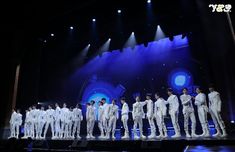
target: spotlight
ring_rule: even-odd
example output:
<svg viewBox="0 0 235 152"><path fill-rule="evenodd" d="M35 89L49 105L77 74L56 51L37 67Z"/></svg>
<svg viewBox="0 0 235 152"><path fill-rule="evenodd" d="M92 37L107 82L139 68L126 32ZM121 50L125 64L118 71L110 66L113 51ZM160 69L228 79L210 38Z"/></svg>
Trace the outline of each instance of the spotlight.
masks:
<svg viewBox="0 0 235 152"><path fill-rule="evenodd" d="M96 19L94 18L91 20L94 22L96 22Z"/></svg>
<svg viewBox="0 0 235 152"><path fill-rule="evenodd" d="M52 38L54 35L52 32L51 34Z"/></svg>
<svg viewBox="0 0 235 152"><path fill-rule="evenodd" d="M147 0L147 3L151 3L151 0Z"/></svg>
<svg viewBox="0 0 235 152"><path fill-rule="evenodd" d="M88 47L90 47L90 44L88 44Z"/></svg>
<svg viewBox="0 0 235 152"><path fill-rule="evenodd" d="M46 40L42 41L45 43L48 41Z"/></svg>
<svg viewBox="0 0 235 152"><path fill-rule="evenodd" d="M118 12L119 15L121 12L121 10L116 11Z"/></svg>
<svg viewBox="0 0 235 152"><path fill-rule="evenodd" d="M109 38L108 41L111 41L111 38Z"/></svg>
<svg viewBox="0 0 235 152"><path fill-rule="evenodd" d="M231 123L235 123L234 120L231 120Z"/></svg>
<svg viewBox="0 0 235 152"><path fill-rule="evenodd" d="M131 35L134 35L134 32L132 32Z"/></svg>
<svg viewBox="0 0 235 152"><path fill-rule="evenodd" d="M70 26L71 31L73 28L74 30L73 26Z"/></svg>

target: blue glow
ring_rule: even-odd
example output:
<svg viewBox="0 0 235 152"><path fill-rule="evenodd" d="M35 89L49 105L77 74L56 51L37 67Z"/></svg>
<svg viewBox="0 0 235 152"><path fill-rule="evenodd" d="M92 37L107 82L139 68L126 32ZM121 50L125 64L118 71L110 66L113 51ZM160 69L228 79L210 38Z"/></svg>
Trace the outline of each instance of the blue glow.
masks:
<svg viewBox="0 0 235 152"><path fill-rule="evenodd" d="M173 88L179 90L185 87L187 87L192 84L192 80L191 76L192 77L190 73L187 70L183 69L175 69L177 70L173 70L170 75L169 78L169 80L168 80L170 84L169 85Z"/></svg>
<svg viewBox="0 0 235 152"><path fill-rule="evenodd" d="M186 76L184 75L179 75L175 77L175 84L178 86L184 86L186 81Z"/></svg>

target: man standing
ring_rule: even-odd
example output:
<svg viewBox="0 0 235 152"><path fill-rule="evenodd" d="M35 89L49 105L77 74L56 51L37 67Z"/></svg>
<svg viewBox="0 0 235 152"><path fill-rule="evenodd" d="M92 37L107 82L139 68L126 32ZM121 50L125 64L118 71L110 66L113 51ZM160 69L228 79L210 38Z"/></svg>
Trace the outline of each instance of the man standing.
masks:
<svg viewBox="0 0 235 152"><path fill-rule="evenodd" d="M43 139L47 138L46 137L46 135L49 125L50 125L52 135L52 139L55 139L54 130L54 109L52 109L51 105L49 105L47 110L46 111L46 123L44 132Z"/></svg>
<svg viewBox="0 0 235 152"><path fill-rule="evenodd" d="M157 100L154 105L154 116L156 120L160 135L156 137L159 138L164 138L168 137L167 133L167 129L164 121L164 118L166 115L167 108L165 104L166 101L161 97L159 93L155 93L155 99Z"/></svg>
<svg viewBox="0 0 235 152"><path fill-rule="evenodd" d="M17 109L17 112L15 118L15 125L14 123L15 128L13 129L16 129L16 136L15 136L18 140L20 127L22 124L22 114L21 114L19 109Z"/></svg>
<svg viewBox="0 0 235 152"><path fill-rule="evenodd" d="M104 114L102 119L103 129L104 127L105 138L108 138L108 129L109 115L108 116L109 111L109 107L110 105L106 103L106 99L104 98L102 98L101 101L103 102L103 106Z"/></svg>
<svg viewBox="0 0 235 152"><path fill-rule="evenodd" d="M67 115L69 111L68 107L67 109L67 104L65 103L64 102L63 107L60 111L61 126L60 131L60 137L61 139L64 138L65 134L65 128Z"/></svg>
<svg viewBox="0 0 235 152"><path fill-rule="evenodd" d="M169 115L170 113L172 123L174 128L175 133L176 134L172 136L172 138L176 138L181 137L180 128L178 122L179 105L178 97L177 96L173 94L173 90L170 88L168 88L167 91L168 96L169 96L166 102L166 104L169 104Z"/></svg>
<svg viewBox="0 0 235 152"><path fill-rule="evenodd" d="M101 133L102 134L98 137L101 139L104 138L104 130L102 120L104 116L103 102L101 101L99 101L98 117L98 126Z"/></svg>
<svg viewBox="0 0 235 152"><path fill-rule="evenodd" d="M31 128L30 124L31 126L30 122L31 124L30 120L30 112L28 108L25 112L26 114L24 124L24 137L21 138L26 138L30 137L30 128L31 130L30 126Z"/></svg>
<svg viewBox="0 0 235 152"><path fill-rule="evenodd" d="M153 101L151 99L151 94L147 94L146 97L146 101L145 101L147 105L147 116L150 128L151 128L151 132L150 136L147 137L151 139L156 137L156 128L154 122L153 107L154 109Z"/></svg>
<svg viewBox="0 0 235 152"><path fill-rule="evenodd" d="M109 126L108 131L108 135L109 137L111 130L112 132L112 139L116 139L115 138L114 134L115 135L116 126L116 122L118 118L118 106L116 104L116 100L114 99L113 98L112 103L109 108L110 108L108 115L109 115L109 121L108 125L109 123L108 128Z"/></svg>
<svg viewBox="0 0 235 152"><path fill-rule="evenodd" d="M82 110L80 109L78 103L74 109L73 108L74 121L73 130L72 137L74 140L76 131L77 133L76 138L79 139L81 139L80 134L80 130L81 122L83 119Z"/></svg>
<svg viewBox="0 0 235 152"><path fill-rule="evenodd" d="M58 138L56 139L60 138L60 134L61 128L60 124L61 118L61 108L60 108L58 103L55 103L55 138Z"/></svg>
<svg viewBox="0 0 235 152"><path fill-rule="evenodd" d="M43 128L45 124L46 120L46 111L45 111L43 106L42 105L40 112L39 110L38 123L39 124L38 131L39 129L37 137L40 139L44 138L42 136Z"/></svg>
<svg viewBox="0 0 235 152"><path fill-rule="evenodd" d="M90 103L87 103L86 119L87 121L87 137L86 137L87 139L91 138L94 139L95 137L93 136L93 132L95 121L95 108L93 106L95 102L95 101L92 100Z"/></svg>
<svg viewBox="0 0 235 152"><path fill-rule="evenodd" d="M38 115L39 111L36 107L36 105L34 105L33 104L31 113L32 115L32 132L31 130L32 136L30 137L35 138L35 134L37 139L38 137L37 138L38 128Z"/></svg>
<svg viewBox="0 0 235 152"><path fill-rule="evenodd" d="M198 137L195 132L196 128L196 121L195 117L194 110L192 103L191 97L192 96L188 95L188 90L189 89L185 88L183 90L183 95L180 96L180 99L183 106L184 123L184 128L186 135L187 138L194 137ZM188 127L189 117L191 121L191 135L189 134Z"/></svg>
<svg viewBox="0 0 235 152"><path fill-rule="evenodd" d="M215 90L213 86L210 86L209 89L210 93L208 94L209 102L209 111L213 120L213 121L215 125L215 127L217 131L217 133L212 136L216 137L220 137L218 136L224 137L228 136L227 135L225 128L225 126L220 114L221 110L221 106L222 102L220 96L220 94L216 91ZM222 129L222 133L221 135L221 131Z"/></svg>
<svg viewBox="0 0 235 152"><path fill-rule="evenodd" d="M136 97L136 101L133 105L133 108L132 115L134 122L133 130L134 134L134 139L140 139L138 138L144 139L146 138L143 134L143 120L142 120L145 116L143 109L143 107L145 104L144 102L140 102L140 97L138 96ZM137 125L139 126L140 136L140 137L137 136Z"/></svg>
<svg viewBox="0 0 235 152"><path fill-rule="evenodd" d="M10 134L9 138L16 137L15 127L16 119L15 121L16 117L17 114L14 109L12 109L12 112L11 117L9 122L10 124Z"/></svg>
<svg viewBox="0 0 235 152"><path fill-rule="evenodd" d="M199 118L203 132L200 136L204 137L208 137L210 136L209 131L208 122L207 117L208 109L206 101L206 96L203 92L202 94L202 90L198 87L197 89L196 87L197 96L195 98L195 105L197 106Z"/></svg>
<svg viewBox="0 0 235 152"><path fill-rule="evenodd" d="M129 115L129 107L127 103L126 102L125 98L123 96L121 99L121 103L123 104L121 114L121 120L122 120L125 131L124 136L123 135L122 139L128 139L129 137L128 121Z"/></svg>

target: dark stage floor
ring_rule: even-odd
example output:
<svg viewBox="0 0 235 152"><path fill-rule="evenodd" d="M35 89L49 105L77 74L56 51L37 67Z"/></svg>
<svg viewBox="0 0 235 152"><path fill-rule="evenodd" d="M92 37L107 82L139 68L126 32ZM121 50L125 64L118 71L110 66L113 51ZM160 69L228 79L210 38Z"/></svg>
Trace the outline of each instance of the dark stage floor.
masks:
<svg viewBox="0 0 235 152"><path fill-rule="evenodd" d="M232 135L226 138L200 138L190 139L184 138L174 139L170 138L159 140L160 139L150 140L149 139L143 140L122 140L118 139L114 140L101 140L97 139L91 140L87 140L84 138L80 140L49 140L51 139L43 140L39 140L15 139L1 140L1 147L0 151L42 151L144 151L167 151L165 152L172 151L188 151L192 152L197 151L234 151L235 149L235 135Z"/></svg>

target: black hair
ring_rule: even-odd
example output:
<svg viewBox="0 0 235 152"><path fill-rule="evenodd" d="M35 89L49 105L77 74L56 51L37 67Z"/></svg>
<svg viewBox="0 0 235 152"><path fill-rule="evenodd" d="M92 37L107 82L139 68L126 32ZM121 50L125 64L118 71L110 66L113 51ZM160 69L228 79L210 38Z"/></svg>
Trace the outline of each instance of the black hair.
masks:
<svg viewBox="0 0 235 152"><path fill-rule="evenodd" d="M90 103L95 104L95 101L93 100L91 100Z"/></svg>
<svg viewBox="0 0 235 152"><path fill-rule="evenodd" d="M215 88L214 84L210 83L212 84L209 84L209 88L211 88L215 89Z"/></svg>
<svg viewBox="0 0 235 152"><path fill-rule="evenodd" d="M125 101L126 100L125 97L123 97L120 99Z"/></svg>
<svg viewBox="0 0 235 152"><path fill-rule="evenodd" d="M169 92L173 93L173 89L171 88L167 88L167 92Z"/></svg>
<svg viewBox="0 0 235 152"><path fill-rule="evenodd" d="M106 102L106 98L102 98L101 100L105 100Z"/></svg>
<svg viewBox="0 0 235 152"><path fill-rule="evenodd" d="M158 96L161 97L161 94L158 92L157 92L154 94Z"/></svg>
<svg viewBox="0 0 235 152"><path fill-rule="evenodd" d="M188 88L185 87L181 90L183 91L184 90L188 91Z"/></svg>
<svg viewBox="0 0 235 152"><path fill-rule="evenodd" d="M86 104L87 105L91 105L88 101Z"/></svg>

